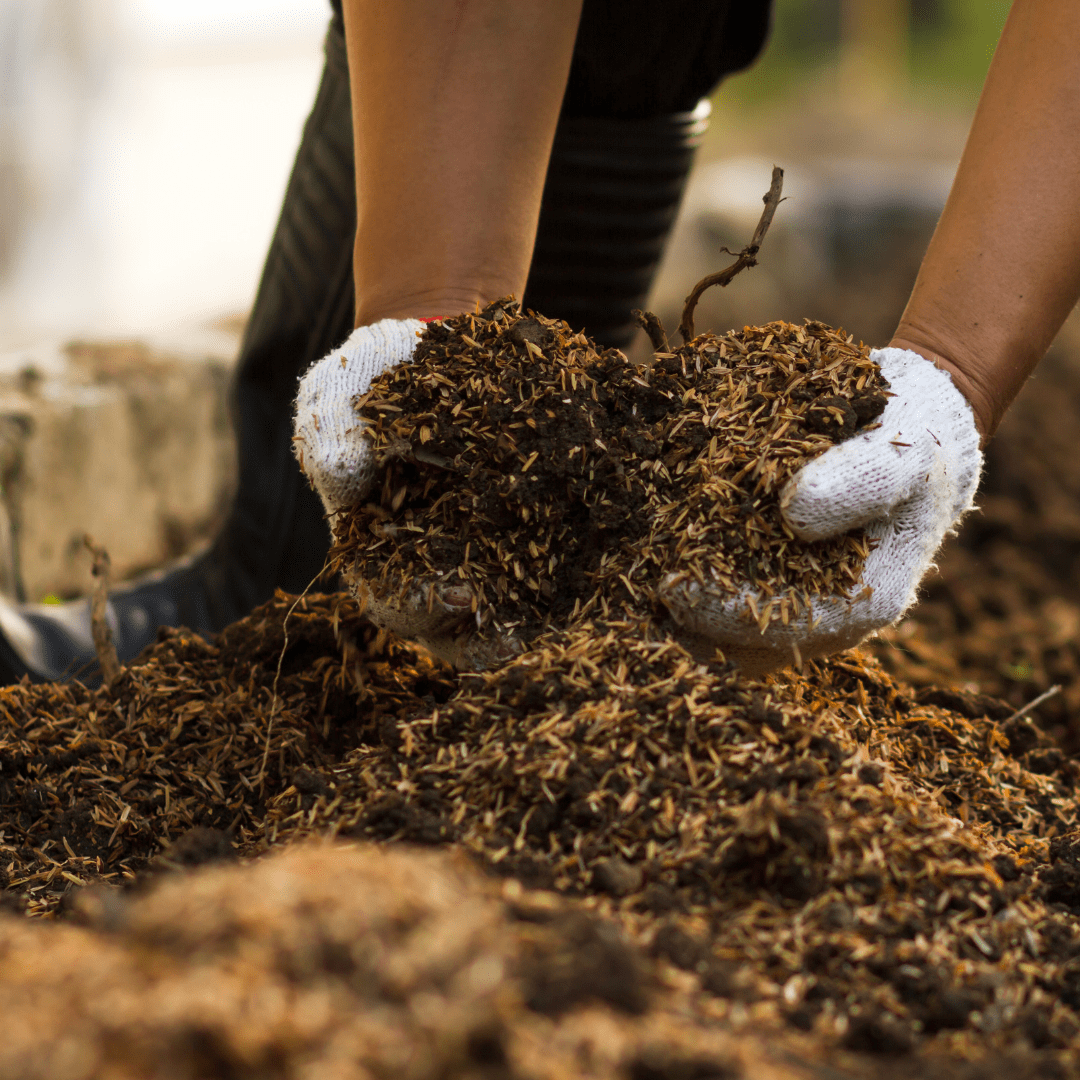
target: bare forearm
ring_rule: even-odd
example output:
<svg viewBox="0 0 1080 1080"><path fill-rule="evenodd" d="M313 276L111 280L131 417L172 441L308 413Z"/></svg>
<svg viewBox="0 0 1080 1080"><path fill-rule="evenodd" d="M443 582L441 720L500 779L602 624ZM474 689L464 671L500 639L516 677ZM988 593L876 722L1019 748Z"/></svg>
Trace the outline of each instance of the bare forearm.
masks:
<svg viewBox="0 0 1080 1080"><path fill-rule="evenodd" d="M1051 0L1016 0L994 59L950 197L925 258L908 305L892 343L921 352L949 371L971 402L981 431L988 438L1080 296L1080 5Z"/></svg>
<svg viewBox="0 0 1080 1080"><path fill-rule="evenodd" d="M385 317L434 316L456 313L508 293L522 294L531 256L544 179L580 15L581 0L346 0L344 7L356 145L358 223L354 264L357 326Z"/></svg>

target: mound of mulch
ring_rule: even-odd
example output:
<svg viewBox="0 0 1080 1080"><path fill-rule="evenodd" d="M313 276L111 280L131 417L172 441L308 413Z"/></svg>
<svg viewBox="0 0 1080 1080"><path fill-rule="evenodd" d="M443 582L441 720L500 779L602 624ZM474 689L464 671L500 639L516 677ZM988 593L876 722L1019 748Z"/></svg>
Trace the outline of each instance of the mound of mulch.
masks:
<svg viewBox="0 0 1080 1080"><path fill-rule="evenodd" d="M860 533L815 543L798 542L780 517L779 494L787 480L805 463L876 419L885 405L887 386L865 348L823 323L773 323L719 336L703 333L679 348L656 353L649 367L636 367L618 350L600 351L583 335L503 301L480 312L430 325L421 338L414 360L378 378L357 408L369 423L378 462L373 500L338 518L335 562L364 597L393 605L441 585L469 586L479 633L495 630L527 641L544 629L597 613L606 618L646 610L656 585L667 575L688 575L726 591L746 581L757 587L765 602L754 614L762 624L799 617L812 595L846 593L858 582L868 548Z"/></svg>
<svg viewBox="0 0 1080 1080"><path fill-rule="evenodd" d="M871 652L855 651L759 682L693 658L613 586L561 633L548 629L531 650L489 673L458 676L414 648L372 628L348 596L278 597L211 643L172 631L108 688L27 684L0 691L0 992L7 1036L0 1043L0 1077L203 1076L609 1077L630 1080L859 1077L990 1078L1080 1076L1080 829L1072 716L1080 689L1080 591L1063 572L1080 561L1075 521L1064 512L1077 475L1065 434L1039 433L1072 399L1068 371L1027 411L1017 408L991 453L984 507L942 563L925 604ZM383 466L407 485L382 489L370 523L428 520L419 475L433 466L404 435ZM676 431L665 413L652 422L667 441L636 475L680 491L692 457L666 462L691 420ZM598 547L590 596L603 584L602 551L622 553L586 507L574 521ZM541 462L538 412L515 438L528 455L506 474L528 478ZM649 388L677 386L690 352L659 353ZM780 409L747 400L738 415L784 439ZM1028 716L1016 713L1053 680L1066 689ZM508 528L517 545L541 535L540 517ZM541 565L506 575L520 602ZM754 536L753 498L735 535ZM1061 459L1024 470L1049 446ZM549 614L537 599L529 617L539 629ZM317 837L337 837L337 848L311 849ZM807 432L824 447L840 433Z"/></svg>
<svg viewBox="0 0 1080 1080"><path fill-rule="evenodd" d="M47 925L0 916L0 1003L6 1026L0 1045L0 1076L32 1080L257 1077L429 1080L556 1080L585 1075L602 1080L805 1080L824 1055L800 1032L727 1031L700 1012L693 987L677 968L655 966L610 923L548 895L529 893L511 883L501 889L460 857L358 846L297 846L246 868L210 869L165 882L148 896L86 889L66 925Z"/></svg>
<svg viewBox="0 0 1080 1080"><path fill-rule="evenodd" d="M406 645L375 635L344 596L271 602L211 645L183 633L171 634L109 689L27 685L0 691L0 859L8 908L77 919L104 903L97 885L116 886L126 899L175 885L181 897L189 867L264 855L312 835L453 848L516 888L545 889L563 905L618 928L650 975L681 990L686 1010L710 1030L798 1034L818 1054L909 1054L919 1062L1022 1053L1042 1062L1069 1061L1080 1040L1080 871L1075 766L1036 727L996 700L960 693L936 699L916 694L859 652L763 682L749 682L727 667L701 664L646 623L597 623L557 636L488 675L453 676ZM605 1008L652 1017L658 1006L645 994Z"/></svg>
<svg viewBox="0 0 1080 1080"><path fill-rule="evenodd" d="M77 683L24 686L0 690L0 874L7 904L25 904L32 915L52 911L64 892L87 881L130 882L171 842L169 860L187 865L234 855L230 837L260 832L268 795L341 758L364 739L378 739L380 727L423 712L448 699L455 688L445 671L413 649L391 640L375 649L376 631L357 617L355 604L346 596L300 602L285 625L291 601L279 600L225 631L213 646L187 631L162 631L162 640L142 662L128 668L112 690L90 690Z"/></svg>

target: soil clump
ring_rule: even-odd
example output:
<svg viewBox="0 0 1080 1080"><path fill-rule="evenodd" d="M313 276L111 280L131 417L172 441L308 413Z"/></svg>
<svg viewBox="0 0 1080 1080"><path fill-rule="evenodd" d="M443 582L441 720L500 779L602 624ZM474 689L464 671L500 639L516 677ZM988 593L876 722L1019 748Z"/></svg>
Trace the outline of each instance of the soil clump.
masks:
<svg viewBox="0 0 1080 1080"><path fill-rule="evenodd" d="M413 361L381 376L356 405L370 426L378 462L373 500L338 518L335 560L364 601L403 606L416 592L451 585L470 588L478 631L529 641L540 631L586 617L623 617L647 611L656 585L668 575L691 576L724 592L749 582L764 599L753 615L761 624L800 617L812 595L846 593L858 582L868 547L860 533L815 543L798 542L780 517L779 494L787 480L806 462L875 420L885 406L887 385L865 347L822 323L772 323L718 336L703 333L681 347L655 353L651 367L635 367L617 350L601 351L563 323L527 314L507 299L480 312L432 324L422 336Z"/></svg>

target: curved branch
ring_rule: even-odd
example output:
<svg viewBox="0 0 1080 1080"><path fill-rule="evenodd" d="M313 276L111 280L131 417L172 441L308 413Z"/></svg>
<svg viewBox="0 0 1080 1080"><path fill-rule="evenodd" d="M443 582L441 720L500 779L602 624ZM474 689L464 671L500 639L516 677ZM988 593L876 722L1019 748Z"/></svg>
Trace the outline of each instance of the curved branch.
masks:
<svg viewBox="0 0 1080 1080"><path fill-rule="evenodd" d="M736 262L724 270L708 275L698 282L686 300L678 330L684 342L688 343L695 335L693 315L701 295L713 285L726 286L743 269L756 265L758 252L772 221L781 197L784 173L782 168L774 166L770 189L763 198L765 206L750 243L739 252Z"/></svg>

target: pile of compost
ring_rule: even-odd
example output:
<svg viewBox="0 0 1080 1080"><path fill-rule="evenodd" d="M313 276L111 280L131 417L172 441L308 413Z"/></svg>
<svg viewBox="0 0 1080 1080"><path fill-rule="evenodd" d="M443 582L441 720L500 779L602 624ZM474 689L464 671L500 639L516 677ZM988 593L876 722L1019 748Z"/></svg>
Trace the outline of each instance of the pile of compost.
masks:
<svg viewBox="0 0 1080 1080"><path fill-rule="evenodd" d="M167 887L177 903L204 878L186 872L207 862L257 859L312 837L453 849L515 889L533 890L620 938L641 973L598 988L572 965L559 986L580 986L560 1021L596 1009L665 1027L672 1013L707 1032L802 1039L803 1053L877 1076L861 1055L900 1055L923 1067L971 1058L992 1061L1070 1062L1080 1042L1080 868L1075 765L1035 726L996 700L954 692L950 708L918 696L858 651L765 681L750 682L726 666L701 664L648 623L593 623L544 638L542 646L485 675L455 676L408 645L376 635L345 596L274 600L210 644L173 632L109 688L22 686L0 691L0 861L11 911L106 925L123 906ZM194 1001L178 1009L211 1048L239 1037L231 1005L207 1017ZM303 939L316 968L334 970L333 952L315 932ZM616 1054L606 1075L678 1077L686 1073L634 1071ZM254 890L255 908L291 903L291 892ZM181 949L162 977L197 980ZM246 870L222 867L221 888L240 895ZM547 1016L538 990L520 1009ZM233 1075L262 1075L241 1055ZM49 951L49 927L42 927L33 947ZM401 1018L386 1017L391 1042ZM343 888L341 918L353 909ZM294 1060L280 1075L302 1075Z"/></svg>
<svg viewBox="0 0 1080 1080"><path fill-rule="evenodd" d="M1073 717L1080 697L1080 589L1063 573L1080 565L1080 517L1068 501L1080 481L1066 423L1080 380L1063 366L1029 409L1021 401L991 452L983 508L943 557L925 604L880 643L758 681L689 655L609 568L631 566L645 548L599 541L609 534L582 509L568 511L599 549L575 617L558 624L539 600L532 604L533 648L488 673L461 675L369 624L349 595L278 597L209 643L175 630L107 686L25 685L0 690L0 990L7 1035L0 1043L0 1077L398 1077L504 1080L572 1076L635 1080L1068 1077L1080 1075L1080 829ZM384 481L366 535L394 520L435 528L420 469L453 470L423 460L404 432L385 443ZM804 459L844 433L806 427L814 406L833 418L871 384L814 385L811 399L776 406L748 399L734 414L786 441L781 409L800 409ZM837 332L781 324L736 336L757 358L819 340L849 367L863 354ZM730 567L749 572L749 543L771 500L784 479L739 478ZM694 458L665 459L704 410L696 403L677 431L666 413L651 421L667 442L633 474L678 490ZM526 584L544 569L520 543L541 537L539 517L508 526L524 576L508 572L505 602L544 595ZM646 388L673 388L694 369L692 350L661 350ZM536 410L506 458L525 479L541 464ZM507 335L516 314L504 315L434 333ZM378 559L403 561L412 550L397 532ZM1030 713L1021 710L1054 681L1065 689ZM492 624L514 617L491 585ZM451 523L473 520L450 500L439 504ZM355 514L338 552L363 537ZM650 574L673 566L659 547ZM408 572L443 571L435 557Z"/></svg>
<svg viewBox="0 0 1080 1080"><path fill-rule="evenodd" d="M846 594L858 583L868 547L860 532L813 544L797 540L781 519L779 495L785 483L805 463L875 420L885 406L887 385L865 347L822 323L775 323L718 336L705 333L637 368L618 350L601 351L561 322L519 314L516 304L505 300L480 312L432 324L422 336L413 361L382 375L356 405L368 422L378 462L373 500L338 518L335 560L365 599L400 608L411 597L448 584L470 589L477 629L528 641L541 631L583 617L639 614L647 609L657 584L668 575L689 577L725 592L749 581L763 598L757 621L791 620L807 610L810 596Z"/></svg>
<svg viewBox="0 0 1080 1080"><path fill-rule="evenodd" d="M244 868L212 869L168 881L147 895L83 892L66 925L0 918L0 1005L6 1022L0 1046L0 1076L31 1080L257 1077L424 1080L556 1080L585 1075L603 1080L804 1080L823 1054L794 1029L764 1037L751 1027L736 1033L708 1020L695 1005L694 981L675 968L659 969L607 922L549 895L528 893L510 883L500 888L459 857L399 850L301 845Z"/></svg>

